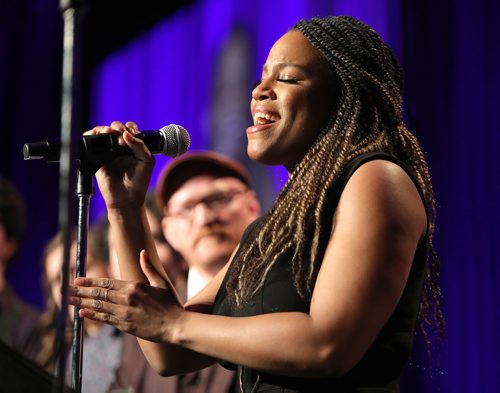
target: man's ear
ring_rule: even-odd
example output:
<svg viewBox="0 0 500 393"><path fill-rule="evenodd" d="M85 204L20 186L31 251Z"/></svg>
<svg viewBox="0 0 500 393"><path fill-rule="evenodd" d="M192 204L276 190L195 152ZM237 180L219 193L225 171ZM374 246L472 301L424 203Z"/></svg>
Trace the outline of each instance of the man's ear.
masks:
<svg viewBox="0 0 500 393"><path fill-rule="evenodd" d="M13 258L15 254L18 247L18 243L15 239L11 237L7 237L4 242L2 246L0 248L0 261L2 261L6 264Z"/></svg>
<svg viewBox="0 0 500 393"><path fill-rule="evenodd" d="M169 244L175 251L179 252L178 248L178 244L177 242L178 238L175 234L171 225L170 228L167 224L168 218L164 216L161 221L162 232L165 238Z"/></svg>

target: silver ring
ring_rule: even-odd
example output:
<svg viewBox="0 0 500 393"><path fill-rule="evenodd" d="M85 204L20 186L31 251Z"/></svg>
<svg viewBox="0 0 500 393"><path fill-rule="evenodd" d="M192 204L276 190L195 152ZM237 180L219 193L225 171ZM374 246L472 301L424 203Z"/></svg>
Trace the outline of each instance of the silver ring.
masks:
<svg viewBox="0 0 500 393"><path fill-rule="evenodd" d="M104 296L104 301L107 302L108 302L108 295L109 289L106 289Z"/></svg>

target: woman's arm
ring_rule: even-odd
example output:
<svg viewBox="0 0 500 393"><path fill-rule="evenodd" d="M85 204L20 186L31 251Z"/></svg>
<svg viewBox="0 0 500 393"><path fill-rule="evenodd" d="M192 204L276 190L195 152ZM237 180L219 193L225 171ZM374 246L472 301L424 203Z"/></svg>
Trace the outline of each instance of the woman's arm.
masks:
<svg viewBox="0 0 500 393"><path fill-rule="evenodd" d="M144 202L154 162L154 158L141 141L132 136L138 132L137 124L129 122L125 125L120 122L115 121L109 127L99 126L85 134L90 135L114 133L119 134L119 144L125 144L132 150L134 155L129 157L120 157L98 170L96 174L100 190L106 202L111 233L118 258L121 278L138 283L150 284L139 264L139 254L144 248L149 256L149 261L161 277L161 284L163 288L168 288L170 301L178 307L182 307L174 288L160 262L146 216ZM138 339L139 343L145 355L152 366L161 373L166 368L172 356L176 359L175 365L181 365L181 355L186 356L190 351L173 346L166 343L154 343L146 340ZM205 356L197 356L193 355L189 363L190 369L181 371L190 371L214 362ZM105 285L110 286L113 280L104 280ZM99 293L103 301L104 289ZM85 317L85 309L80 314ZM111 299L113 294L109 293Z"/></svg>
<svg viewBox="0 0 500 393"><path fill-rule="evenodd" d="M169 331L166 340L209 355L269 372L297 376L343 375L359 362L391 315L399 301L407 280L416 248L426 231L427 221L425 210L417 189L406 173L398 166L387 161L373 161L362 166L352 177L343 193L334 218L334 226L314 290L309 314L297 313L276 313L244 318L219 317L185 312Z"/></svg>
<svg viewBox="0 0 500 393"><path fill-rule="evenodd" d="M116 246L116 250L120 268L120 275L123 280L136 283L151 284L139 263L139 256L142 249L147 250L148 261L151 265L150 269L154 269L160 277L156 278L155 285L169 291L168 295L163 293L163 299L159 299L167 304L171 303L175 307L181 308L181 303L172 283L171 283L160 262L154 246L154 241L150 233L144 208L140 208L140 215L135 211L107 211L112 233ZM154 342L138 338L139 345L151 366L160 374L166 376L166 370L170 369L177 373L193 371L214 363L214 360L203 355L196 354L191 351L165 343ZM137 291L137 286L132 288Z"/></svg>
<svg viewBox="0 0 500 393"><path fill-rule="evenodd" d="M154 340L169 343L216 358L277 374L313 377L344 375L362 358L394 310L400 298L407 280L416 248L427 228L425 210L417 190L407 174L396 165L386 161L373 161L364 165L354 173L343 193L335 213L333 230L315 286L309 313L277 313L238 318L209 315L177 308L166 309L158 313L158 327L154 334ZM131 325L124 322L121 315L113 314L116 310L104 308L105 314L109 313L112 324L126 331ZM135 327L148 325L136 319L132 323ZM152 333L135 330L140 336ZM93 306L86 300L86 305Z"/></svg>

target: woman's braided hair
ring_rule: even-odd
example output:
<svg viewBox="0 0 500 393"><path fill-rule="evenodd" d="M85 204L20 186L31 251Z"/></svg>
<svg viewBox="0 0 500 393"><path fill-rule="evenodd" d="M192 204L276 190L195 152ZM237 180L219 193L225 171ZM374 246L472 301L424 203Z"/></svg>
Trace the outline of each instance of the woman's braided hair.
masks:
<svg viewBox="0 0 500 393"><path fill-rule="evenodd" d="M328 206L328 189L349 161L366 152L383 151L393 155L408 165L413 171L426 199L430 215L428 238L431 250L424 281L424 289L419 312L419 324L428 344L428 337L424 326L431 323L428 317L432 316L440 332L444 332L444 320L441 309L442 297L439 285L439 260L432 246L435 216L435 202L427 163L418 142L402 121L402 70L392 51L372 28L360 21L348 16L336 16L299 21L295 26L324 56L338 78L339 99L332 106L332 115L317 140L293 171L277 198L273 208L265 215L235 260L227 285L228 296L238 307L254 295L264 282L267 274L279 258L286 253L290 255L295 287L302 298L310 297L314 286L318 265L317 261L324 256L324 239L329 237L330 228L322 224L322 217Z"/></svg>

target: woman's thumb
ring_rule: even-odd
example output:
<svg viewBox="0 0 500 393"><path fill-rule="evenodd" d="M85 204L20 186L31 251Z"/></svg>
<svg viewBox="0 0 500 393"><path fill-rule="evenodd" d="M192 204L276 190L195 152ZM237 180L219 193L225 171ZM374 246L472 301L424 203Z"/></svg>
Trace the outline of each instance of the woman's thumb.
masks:
<svg viewBox="0 0 500 393"><path fill-rule="evenodd" d="M163 288L167 288L166 282L160 275L153 265L151 263L147 251L143 249L140 254L140 263L142 270L149 282L151 286Z"/></svg>

